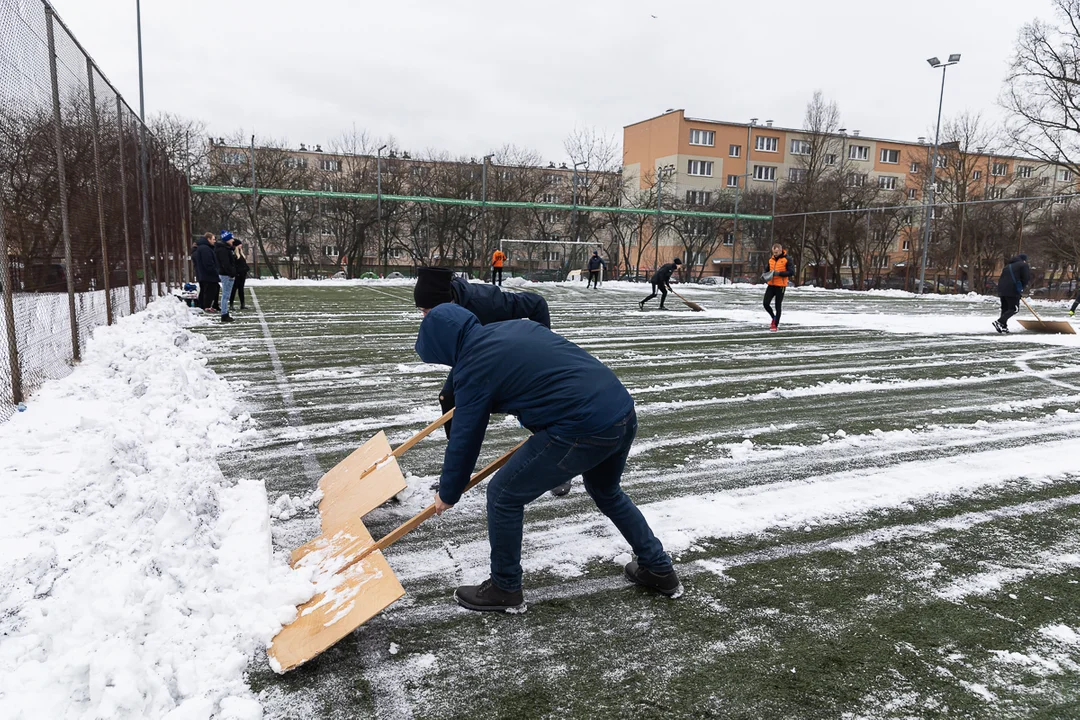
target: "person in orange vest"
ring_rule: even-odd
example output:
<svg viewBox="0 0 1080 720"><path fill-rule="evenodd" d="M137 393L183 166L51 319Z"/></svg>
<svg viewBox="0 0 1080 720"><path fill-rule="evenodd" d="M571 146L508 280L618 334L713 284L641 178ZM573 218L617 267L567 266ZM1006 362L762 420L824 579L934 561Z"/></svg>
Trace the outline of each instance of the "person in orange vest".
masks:
<svg viewBox="0 0 1080 720"><path fill-rule="evenodd" d="M498 285L501 287L503 276L503 266L506 259L506 256L501 249L496 249L493 254L492 259L492 266L491 281L494 286L496 283L496 275L498 275Z"/></svg>
<svg viewBox="0 0 1080 720"><path fill-rule="evenodd" d="M762 274L762 279L766 280L767 286L763 304L772 319L770 330L774 332L778 330L781 314L784 294L790 278L794 276L794 265L786 254L783 247L779 242L772 246L772 254L768 262L768 270ZM775 298L775 312L770 304Z"/></svg>

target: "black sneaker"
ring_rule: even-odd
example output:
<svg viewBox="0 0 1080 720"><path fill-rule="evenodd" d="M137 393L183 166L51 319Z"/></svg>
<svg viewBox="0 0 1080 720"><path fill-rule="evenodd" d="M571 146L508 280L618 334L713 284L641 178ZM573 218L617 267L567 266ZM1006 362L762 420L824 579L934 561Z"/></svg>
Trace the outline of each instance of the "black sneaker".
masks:
<svg viewBox="0 0 1080 720"><path fill-rule="evenodd" d="M226 314L221 316L221 322L224 323L229 323L234 321L234 320L230 315Z"/></svg>
<svg viewBox="0 0 1080 720"><path fill-rule="evenodd" d="M999 323L1000 325L1000 332L1005 333L1003 334L1008 334L1009 332L1008 326L1004 323Z"/></svg>
<svg viewBox="0 0 1080 720"><path fill-rule="evenodd" d="M454 598L461 606L474 611L500 611L515 614L525 613L527 606L523 599L523 594L520 589L514 592L508 592L496 587L490 578L477 586L459 586L455 592Z"/></svg>
<svg viewBox="0 0 1080 720"><path fill-rule="evenodd" d="M625 576L628 580L636 584L656 591L670 597L676 597L682 594L683 588L674 570L664 574L655 573L647 569L640 567L637 561L632 561L624 567Z"/></svg>
<svg viewBox="0 0 1080 720"><path fill-rule="evenodd" d="M643 311L645 302L644 300L640 301L639 302L639 309Z"/></svg>
<svg viewBox="0 0 1080 720"><path fill-rule="evenodd" d="M572 483L569 481L563 483L551 490L552 495L557 497L561 497L566 495L570 492Z"/></svg>
<svg viewBox="0 0 1080 720"><path fill-rule="evenodd" d="M1004 332L1001 325L998 320L994 320L992 324L995 330L1000 334Z"/></svg>
<svg viewBox="0 0 1080 720"><path fill-rule="evenodd" d="M665 304L660 304L659 309L663 311L664 310L666 309L664 305Z"/></svg>

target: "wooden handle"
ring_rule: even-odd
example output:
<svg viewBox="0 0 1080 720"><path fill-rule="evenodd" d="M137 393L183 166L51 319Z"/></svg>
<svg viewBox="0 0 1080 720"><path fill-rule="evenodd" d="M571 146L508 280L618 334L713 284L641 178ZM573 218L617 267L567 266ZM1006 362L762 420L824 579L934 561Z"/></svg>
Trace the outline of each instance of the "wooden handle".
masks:
<svg viewBox="0 0 1080 720"><path fill-rule="evenodd" d="M376 550L383 550L389 547L435 514L435 505L431 504L422 511L386 535L376 543L368 544L356 549L357 554L336 572L340 573L359 562ZM490 463L474 475L466 486L465 491L469 490L505 465L512 455L528 440L524 440L500 457Z"/></svg>
<svg viewBox="0 0 1080 720"><path fill-rule="evenodd" d="M453 407L439 418L401 445L396 448L391 454L395 457L399 458L407 451L447 422L452 419L454 409Z"/></svg>
<svg viewBox="0 0 1080 720"><path fill-rule="evenodd" d="M1024 304L1040 323L1044 322L1041 319L1033 309L1022 296L1021 300Z"/></svg>

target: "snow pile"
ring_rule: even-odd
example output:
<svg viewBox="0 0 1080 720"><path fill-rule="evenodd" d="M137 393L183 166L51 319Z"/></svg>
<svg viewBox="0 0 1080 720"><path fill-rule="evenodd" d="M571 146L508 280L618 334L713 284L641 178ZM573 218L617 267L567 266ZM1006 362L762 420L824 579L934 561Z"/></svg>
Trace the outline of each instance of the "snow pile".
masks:
<svg viewBox="0 0 1080 720"><path fill-rule="evenodd" d="M310 585L272 555L266 494L261 481L226 482L214 456L254 435L251 419L240 413L229 385L205 366L210 343L182 328L193 320L181 303L168 298L112 327L99 328L86 348L85 359L68 377L48 384L27 402L29 408L0 427L0 563L0 718L156 718L261 717L261 710L242 677L252 654L264 647L310 591Z"/></svg>

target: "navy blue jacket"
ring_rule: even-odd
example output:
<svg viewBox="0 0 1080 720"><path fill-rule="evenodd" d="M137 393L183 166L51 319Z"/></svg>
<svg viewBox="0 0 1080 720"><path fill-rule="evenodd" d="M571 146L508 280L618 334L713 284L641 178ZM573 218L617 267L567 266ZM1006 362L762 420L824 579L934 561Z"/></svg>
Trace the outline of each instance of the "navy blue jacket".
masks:
<svg viewBox="0 0 1080 720"><path fill-rule="evenodd" d="M1026 261L1019 256L1012 258L1003 270L998 282L998 292L1000 297L1020 297L1025 289L1031 282L1030 267Z"/></svg>
<svg viewBox="0 0 1080 720"><path fill-rule="evenodd" d="M622 419L634 408L633 399L612 371L589 353L535 322L510 321L481 326L475 315L455 304L442 304L430 311L421 324L415 348L420 358L427 363L451 365L456 403L454 427L445 453L439 491L440 498L449 505L457 502L469 479L479 454L491 412L513 414L532 432L543 430L562 437L575 438L597 435Z"/></svg>
<svg viewBox="0 0 1080 720"><path fill-rule="evenodd" d="M235 277L235 270L233 250L227 243L218 241L213 248L219 276Z"/></svg>
<svg viewBox="0 0 1080 720"><path fill-rule="evenodd" d="M526 292L522 293L504 293L499 287L489 284L472 284L460 278L455 278L450 282L455 302L475 315L482 325L510 320L527 318L550 329L550 314L546 300L539 294Z"/></svg>
<svg viewBox="0 0 1080 720"><path fill-rule="evenodd" d="M213 282L219 282L219 277L213 248L205 237L199 237L196 242L196 247L192 257L196 278L198 282L202 283Z"/></svg>
<svg viewBox="0 0 1080 720"><path fill-rule="evenodd" d="M606 267L606 263L598 255L594 255L589 258L588 264L588 271L594 271L599 270L602 266Z"/></svg>
<svg viewBox="0 0 1080 720"><path fill-rule="evenodd" d="M673 263L668 263L661 266L654 274L650 280L651 284L667 287L670 283L670 278L678 266Z"/></svg>

